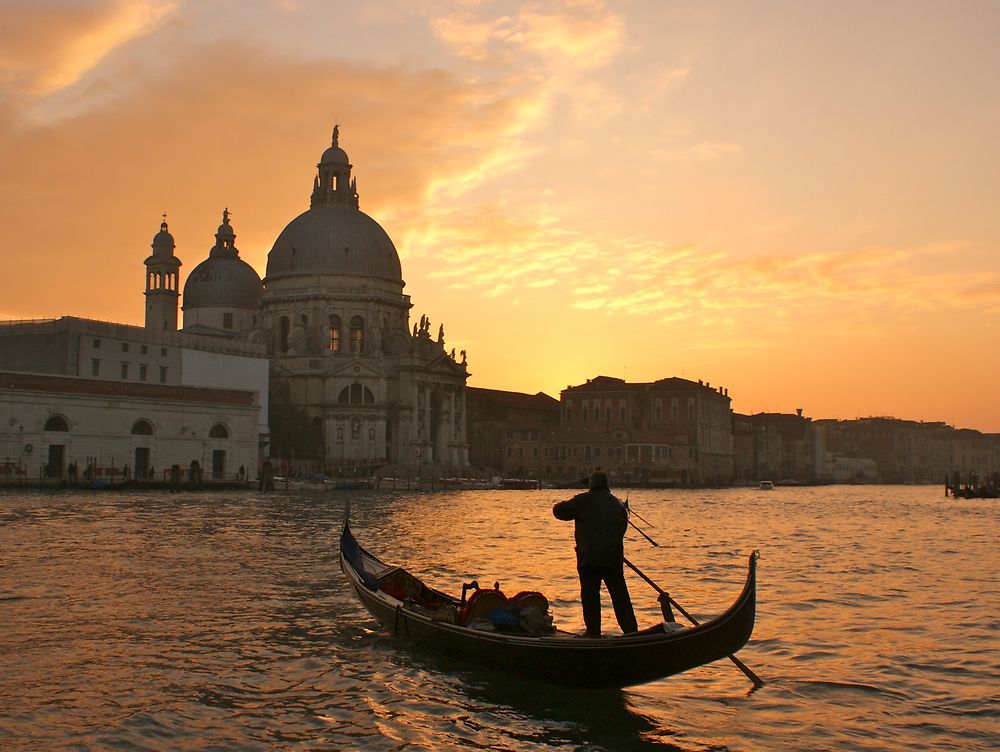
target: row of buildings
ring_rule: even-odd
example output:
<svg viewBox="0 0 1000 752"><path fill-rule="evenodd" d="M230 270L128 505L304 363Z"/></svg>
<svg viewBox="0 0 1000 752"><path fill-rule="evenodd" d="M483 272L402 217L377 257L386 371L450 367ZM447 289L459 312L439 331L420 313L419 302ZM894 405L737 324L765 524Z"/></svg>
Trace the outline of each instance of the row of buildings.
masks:
<svg viewBox="0 0 1000 752"><path fill-rule="evenodd" d="M963 483L983 483L1000 478L1000 435L954 428L943 423L927 423L880 417L851 420L814 420L801 414L763 413L744 415L732 411L728 389L674 377L640 384L602 376L564 390L558 400L541 393L534 395L468 388L470 458L509 477L545 479L564 482L582 478L594 467L604 468L617 482L650 485L721 485L753 483L763 479L793 483L937 483L956 476Z"/></svg>
<svg viewBox="0 0 1000 752"><path fill-rule="evenodd" d="M250 476L267 460L279 471L390 477L506 476L570 483L600 466L619 482L667 485L721 485L759 480L920 482L942 480L946 474L987 477L1000 470L997 438L935 424L877 419L844 422L811 420L800 414L735 415L727 388L675 377L641 384L600 376L550 397L468 387L468 356L446 346L444 327L423 316L413 322L398 252L382 226L360 210L356 179L336 127L313 175L308 208L276 235L263 278L240 257L230 213L226 208L207 254L181 282L181 261L165 215L144 262L145 326L115 324L74 317L0 322L0 478L64 478L76 471L94 479L155 478L180 468L216 480Z"/></svg>

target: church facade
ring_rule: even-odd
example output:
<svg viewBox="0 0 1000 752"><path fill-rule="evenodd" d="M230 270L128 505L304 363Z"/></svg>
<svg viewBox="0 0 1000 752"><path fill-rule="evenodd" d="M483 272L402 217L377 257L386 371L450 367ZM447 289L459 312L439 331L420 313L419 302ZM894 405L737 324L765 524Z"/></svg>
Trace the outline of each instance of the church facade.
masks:
<svg viewBox="0 0 1000 752"><path fill-rule="evenodd" d="M459 471L469 465L465 426L467 366L465 354L446 350L443 325L434 330L426 316L410 325L411 299L405 292L399 255L384 228L360 209L357 186L347 154L339 145L339 128L334 128L331 146L322 153L313 182L309 208L284 227L269 251L264 279L239 257L235 233L226 210L209 254L187 277L181 298L173 239L164 221L153 242L153 254L146 259L146 328L156 330L176 328L178 303L183 309L183 332L231 339L263 346L270 361L270 455L295 466L324 471L385 472L426 466Z"/></svg>

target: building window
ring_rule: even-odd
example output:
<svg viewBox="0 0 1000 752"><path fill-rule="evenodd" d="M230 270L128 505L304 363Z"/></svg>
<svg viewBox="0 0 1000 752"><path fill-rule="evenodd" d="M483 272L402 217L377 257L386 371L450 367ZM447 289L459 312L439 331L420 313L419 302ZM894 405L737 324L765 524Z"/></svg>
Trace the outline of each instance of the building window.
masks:
<svg viewBox="0 0 1000 752"><path fill-rule="evenodd" d="M210 430L209 435L210 438L221 439L225 439L229 438L229 432L225 425L221 424L214 424Z"/></svg>
<svg viewBox="0 0 1000 752"><path fill-rule="evenodd" d="M69 429L68 421L62 415L52 415L47 420L44 426L44 431L68 431Z"/></svg>
<svg viewBox="0 0 1000 752"><path fill-rule="evenodd" d="M140 365L139 370L139 380L145 382L147 379L147 375L148 369L146 365Z"/></svg>
<svg viewBox="0 0 1000 752"><path fill-rule="evenodd" d="M146 345L141 345L140 350L141 354L147 354L148 350L148 346Z"/></svg>
<svg viewBox="0 0 1000 752"><path fill-rule="evenodd" d="M123 342L122 344L121 342L121 348L122 352L128 352L129 350L129 345L127 342Z"/></svg>
<svg viewBox="0 0 1000 752"><path fill-rule="evenodd" d="M279 335L278 347L279 351L283 353L287 352L289 348L288 342L290 329L290 323L287 316L282 316L279 320L279 326L278 337Z"/></svg>
<svg viewBox="0 0 1000 752"><path fill-rule="evenodd" d="M100 375L100 367L101 361L98 359L92 359L91 366L91 374L96 377Z"/></svg>
<svg viewBox="0 0 1000 752"><path fill-rule="evenodd" d="M160 383L167 383L167 366L160 366Z"/></svg>
<svg viewBox="0 0 1000 752"><path fill-rule="evenodd" d="M223 313L223 329L233 329L233 315L231 312Z"/></svg>
<svg viewBox="0 0 1000 752"><path fill-rule="evenodd" d="M101 340L99 339L94 339L93 342L93 347L96 349L100 349L101 345Z"/></svg>
<svg viewBox="0 0 1000 752"><path fill-rule="evenodd" d="M167 348L161 348L160 353L163 357L167 356Z"/></svg>
<svg viewBox="0 0 1000 752"><path fill-rule="evenodd" d="M375 398L373 393L368 387L359 383L355 383L343 388L340 392L338 398L338 402L342 404L375 404Z"/></svg>
<svg viewBox="0 0 1000 752"><path fill-rule="evenodd" d="M363 353L364 335L364 321L362 317L358 316L353 316L350 323L351 331L351 341L352 353Z"/></svg>
<svg viewBox="0 0 1000 752"><path fill-rule="evenodd" d="M132 427L131 432L132 435L144 435L148 436L154 433L152 424L147 419L140 419L135 422Z"/></svg>
<svg viewBox="0 0 1000 752"><path fill-rule="evenodd" d="M127 379L128 377L129 363L121 363L121 379Z"/></svg>
<svg viewBox="0 0 1000 752"><path fill-rule="evenodd" d="M329 316L329 350L332 352L340 352L341 348L341 321L340 317L336 315Z"/></svg>

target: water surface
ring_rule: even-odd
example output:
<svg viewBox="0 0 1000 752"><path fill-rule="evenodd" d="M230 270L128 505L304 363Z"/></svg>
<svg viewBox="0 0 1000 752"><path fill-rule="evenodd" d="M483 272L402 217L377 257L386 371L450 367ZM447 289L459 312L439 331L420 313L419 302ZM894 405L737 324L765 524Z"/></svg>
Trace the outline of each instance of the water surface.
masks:
<svg viewBox="0 0 1000 752"><path fill-rule="evenodd" d="M757 628L740 658L768 683L757 692L728 660L621 692L568 691L408 650L379 629L353 597L337 565L336 544L347 495L315 487L263 494L43 494L7 491L0 496L0 748L7 750L315 750L340 749L641 750L911 750L1000 748L1000 587L997 575L998 504L994 501L946 499L938 487L828 487L697 491L631 491L631 505L654 526L646 530L661 546L654 549L633 531L626 540L626 555L699 619L712 617L738 596L750 550L761 549ZM462 581L499 582L507 592L536 589L548 594L558 626L582 631L570 525L551 518L551 505L564 491L353 494L352 526L363 544L390 562L403 564L435 587L459 594ZM640 625L659 618L654 591L630 575ZM605 597L605 632L617 631Z"/></svg>

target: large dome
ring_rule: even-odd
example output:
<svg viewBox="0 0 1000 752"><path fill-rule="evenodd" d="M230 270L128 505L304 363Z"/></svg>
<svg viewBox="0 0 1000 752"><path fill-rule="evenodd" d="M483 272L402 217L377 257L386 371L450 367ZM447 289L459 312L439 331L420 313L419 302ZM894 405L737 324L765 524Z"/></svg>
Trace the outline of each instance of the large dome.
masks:
<svg viewBox="0 0 1000 752"><path fill-rule="evenodd" d="M401 266L398 254L389 236L376 221L351 204L317 204L291 221L277 238L268 256L266 275L267 280L280 277L319 274L340 274L373 277L402 284Z"/></svg>
<svg viewBox="0 0 1000 752"><path fill-rule="evenodd" d="M373 278L403 285L400 260L392 241L378 223L359 209L356 181L351 175L351 165L346 153L339 145L339 125L333 131L331 146L324 151L317 168L309 210L292 220L279 235L268 255L265 281L281 278L322 274L349 275Z"/></svg>

